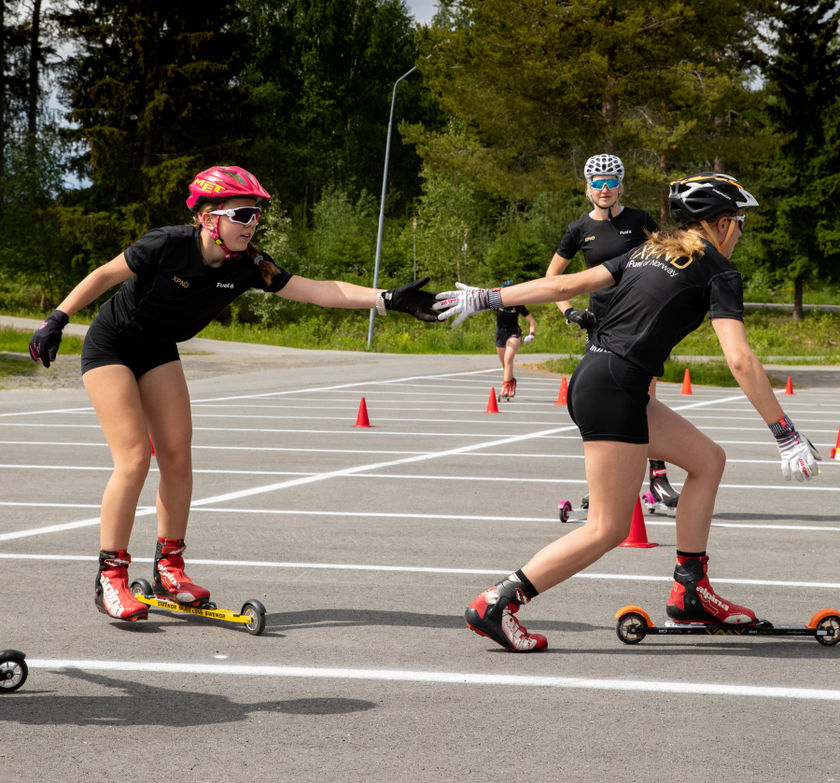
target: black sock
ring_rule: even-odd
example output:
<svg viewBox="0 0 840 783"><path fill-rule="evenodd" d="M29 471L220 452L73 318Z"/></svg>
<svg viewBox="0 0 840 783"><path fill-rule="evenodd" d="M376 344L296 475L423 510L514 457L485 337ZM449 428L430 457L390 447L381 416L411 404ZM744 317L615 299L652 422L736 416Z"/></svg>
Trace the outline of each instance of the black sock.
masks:
<svg viewBox="0 0 840 783"><path fill-rule="evenodd" d="M696 558L698 559L706 556L706 551L701 552L697 553L691 552L685 552L680 550L676 550L677 557Z"/></svg>
<svg viewBox="0 0 840 783"><path fill-rule="evenodd" d="M521 569L519 569L512 574L521 582L523 592L528 599L530 600L537 596L539 593L530 581L523 573Z"/></svg>

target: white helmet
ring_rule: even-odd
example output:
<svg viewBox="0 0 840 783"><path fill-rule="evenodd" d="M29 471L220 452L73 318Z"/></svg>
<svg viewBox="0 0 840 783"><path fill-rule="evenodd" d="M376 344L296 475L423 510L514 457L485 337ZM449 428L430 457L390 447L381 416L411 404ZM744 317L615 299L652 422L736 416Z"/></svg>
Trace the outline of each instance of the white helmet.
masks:
<svg viewBox="0 0 840 783"><path fill-rule="evenodd" d="M590 157L586 162L584 168L584 177L588 181L597 176L616 176L619 180L623 180L625 170L622 162L620 158L614 155L608 154L601 154Z"/></svg>

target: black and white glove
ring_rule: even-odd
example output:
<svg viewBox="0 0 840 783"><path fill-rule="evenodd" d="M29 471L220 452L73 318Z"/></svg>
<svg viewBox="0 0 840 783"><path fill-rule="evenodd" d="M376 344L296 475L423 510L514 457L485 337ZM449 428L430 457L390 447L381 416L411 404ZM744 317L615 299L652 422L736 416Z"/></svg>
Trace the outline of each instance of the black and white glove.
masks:
<svg viewBox="0 0 840 783"><path fill-rule="evenodd" d="M564 312L567 324L575 323L583 329L590 330L594 328L597 324L597 320L594 314L589 309L579 310L569 307Z"/></svg>
<svg viewBox="0 0 840 783"><path fill-rule="evenodd" d="M435 310L441 311L437 318L442 321L453 316L458 316L452 324L453 328L457 327L469 316L478 312L502 307L500 288L484 289L473 287L459 282L455 284L457 290L438 293L436 297L439 301L433 306Z"/></svg>
<svg viewBox="0 0 840 783"><path fill-rule="evenodd" d="M536 333L531 332L523 339L523 343L528 344L534 340L536 335L534 334Z"/></svg>
<svg viewBox="0 0 840 783"><path fill-rule="evenodd" d="M378 298L376 310L382 315L386 315L385 311L390 310L407 313L420 320L435 323L438 319L437 314L432 308L436 300L436 293L420 290L430 281L429 276L416 281L384 291L380 294L382 307L380 309L380 299Z"/></svg>
<svg viewBox="0 0 840 783"><path fill-rule="evenodd" d="M792 422L786 415L768 426L775 437L781 456L781 471L785 480L790 481L792 475L798 481L809 480L820 473L817 462L823 458L807 437L797 431Z"/></svg>
<svg viewBox="0 0 840 783"><path fill-rule="evenodd" d="M63 328L69 323L69 316L62 311L55 309L47 318L33 335L29 343L29 352L34 361L41 361L45 367L49 367L51 362L55 360L61 342Z"/></svg>

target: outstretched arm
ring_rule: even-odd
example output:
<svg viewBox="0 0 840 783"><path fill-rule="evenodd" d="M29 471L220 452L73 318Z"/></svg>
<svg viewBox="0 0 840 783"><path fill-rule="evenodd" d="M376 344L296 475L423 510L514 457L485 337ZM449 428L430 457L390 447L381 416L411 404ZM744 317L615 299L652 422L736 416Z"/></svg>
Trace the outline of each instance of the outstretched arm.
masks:
<svg viewBox="0 0 840 783"><path fill-rule="evenodd" d="M376 309L380 315L385 315L388 310L407 313L420 320L434 323L437 319L437 313L431 308L435 301L435 293L422 290L429 281L428 277L395 288L384 290L362 286L342 281L324 281L311 279L295 275L288 282L276 295L296 301L310 303L325 307L332 307L346 309Z"/></svg>
<svg viewBox="0 0 840 783"><path fill-rule="evenodd" d="M315 304L322 307L327 307L347 309L370 309L375 307L378 289L358 285L342 281L326 281L310 279L294 274L288 282L277 294L282 297L295 301Z"/></svg>
<svg viewBox="0 0 840 783"><path fill-rule="evenodd" d="M433 308L442 312L438 317L441 321L457 315L451 326L456 327L468 316L481 311L505 306L524 305L554 302L615 284L613 276L603 264L571 275L540 278L504 288L486 289L475 288L461 283L456 283L456 290L437 294L438 303Z"/></svg>

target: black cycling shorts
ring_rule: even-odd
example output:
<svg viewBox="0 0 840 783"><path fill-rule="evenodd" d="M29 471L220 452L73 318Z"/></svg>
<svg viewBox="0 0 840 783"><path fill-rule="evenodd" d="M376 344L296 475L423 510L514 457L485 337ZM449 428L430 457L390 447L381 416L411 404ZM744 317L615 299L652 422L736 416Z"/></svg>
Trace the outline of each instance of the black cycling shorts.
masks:
<svg viewBox="0 0 840 783"><path fill-rule="evenodd" d="M499 329L496 330L495 339L495 346L498 348L502 348L506 347L507 342L510 337L521 337L522 333L521 327L515 330Z"/></svg>
<svg viewBox="0 0 840 783"><path fill-rule="evenodd" d="M92 369L104 366L118 364L127 366L138 379L148 371L166 363L180 360L176 342L151 342L132 339L119 334L106 322L101 317L96 317L88 330L84 342L81 357L81 366L82 374Z"/></svg>
<svg viewBox="0 0 840 783"><path fill-rule="evenodd" d="M650 373L612 353L591 345L573 374L568 386L568 410L572 419L579 428L583 441L612 441L641 444L649 443L648 425L646 411L649 398Z"/></svg>

